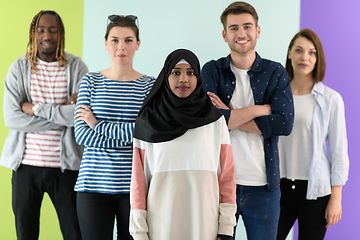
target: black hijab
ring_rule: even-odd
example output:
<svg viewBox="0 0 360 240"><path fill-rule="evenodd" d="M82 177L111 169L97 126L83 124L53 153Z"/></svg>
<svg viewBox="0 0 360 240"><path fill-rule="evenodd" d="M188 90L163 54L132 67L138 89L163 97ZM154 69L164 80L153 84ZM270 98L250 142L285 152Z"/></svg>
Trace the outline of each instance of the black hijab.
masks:
<svg viewBox="0 0 360 240"><path fill-rule="evenodd" d="M155 143L169 141L174 139L184 134L187 130L206 125L219 119L222 115L220 111L215 107L203 89L200 74L200 64L195 54L188 50L184 49L178 49L169 54L162 69L151 90L144 102L135 123L134 137L145 141ZM179 98L171 90L168 82L168 78L172 70L181 59L185 59L190 64L194 71L197 78L197 85L194 91L186 98Z"/></svg>

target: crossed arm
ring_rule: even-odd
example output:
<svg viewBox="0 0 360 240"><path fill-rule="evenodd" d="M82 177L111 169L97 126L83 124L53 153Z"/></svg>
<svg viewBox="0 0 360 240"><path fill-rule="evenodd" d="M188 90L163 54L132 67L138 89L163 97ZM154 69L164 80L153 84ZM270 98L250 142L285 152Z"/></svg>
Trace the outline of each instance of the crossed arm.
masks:
<svg viewBox="0 0 360 240"><path fill-rule="evenodd" d="M203 81L202 85L207 92L214 105L218 106L224 115L228 122L228 127L230 130L236 128L253 133L262 134L264 138L268 138L272 136L288 135L291 133L294 114L294 110L292 100L292 94L289 79L287 75L286 70L279 65L268 77L271 78L267 81L267 85L261 87L266 87L266 94L262 92L257 92L261 97L267 96L262 102L267 104L250 106L239 109L230 110L226 104L229 104L224 99L225 97L229 98L228 91L225 86L222 87L220 81L227 81L219 72L219 69L212 71L215 66L213 62L210 62L205 64L201 72L201 76Z"/></svg>
<svg viewBox="0 0 360 240"><path fill-rule="evenodd" d="M32 108L34 105L35 104L28 102L24 101L20 103L21 111L29 115L33 116L35 115L32 109ZM78 93L73 93L69 98L63 105L67 105L76 104L77 96Z"/></svg>
<svg viewBox="0 0 360 240"><path fill-rule="evenodd" d="M27 101L26 91L22 74L18 74L22 69L19 62L15 61L11 66L5 78L4 103L3 107L4 113L5 125L9 128L17 131L26 132L35 132L44 131L52 129L57 129L65 126L69 127L73 126L73 120L72 122L74 107L70 105L71 101L76 101L76 94L72 95L66 102L67 106L61 105L45 104L41 107L47 109L42 111L43 115L35 117L32 108L33 104Z"/></svg>
<svg viewBox="0 0 360 240"><path fill-rule="evenodd" d="M107 121L103 119L97 119L93 111L90 105L91 99L91 77L87 74L81 83L75 114L75 137L78 144L88 146L106 148L113 148L127 145L132 143L132 135L134 127L134 122L119 122Z"/></svg>
<svg viewBox="0 0 360 240"><path fill-rule="evenodd" d="M254 120L257 117L269 115L271 114L271 108L269 104L265 104L263 105L256 105L242 108L233 110L231 110L230 119L229 117L228 126L229 130L237 128L241 130L247 131L249 132L261 134L261 132ZM211 100L214 105L219 107L219 109L225 109L230 110L230 108L223 103L217 95L211 92L207 92L207 93Z"/></svg>

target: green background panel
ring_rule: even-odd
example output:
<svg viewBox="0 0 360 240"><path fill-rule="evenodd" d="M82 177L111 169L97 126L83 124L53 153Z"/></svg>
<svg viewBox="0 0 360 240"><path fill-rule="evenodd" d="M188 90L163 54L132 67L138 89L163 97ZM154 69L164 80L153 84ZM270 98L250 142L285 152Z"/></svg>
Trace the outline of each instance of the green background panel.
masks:
<svg viewBox="0 0 360 240"><path fill-rule="evenodd" d="M65 50L78 56L82 56L83 15L83 0L58 0L54 1L36 0L28 1L24 0L12 1L1 0L0 17L0 27L1 31L0 46L0 51L1 55L0 62L0 77L1 81L0 88L0 110L1 114L0 121L0 149L2 150L8 131L4 124L3 111L4 78L11 63L26 52L26 46L28 42L29 27L33 17L41 10L55 10L61 17L65 26ZM16 239L14 218L11 205L11 170L0 166L0 238L6 240ZM55 209L46 193L42 205L40 224L40 239L47 239L57 240L63 239L60 230Z"/></svg>

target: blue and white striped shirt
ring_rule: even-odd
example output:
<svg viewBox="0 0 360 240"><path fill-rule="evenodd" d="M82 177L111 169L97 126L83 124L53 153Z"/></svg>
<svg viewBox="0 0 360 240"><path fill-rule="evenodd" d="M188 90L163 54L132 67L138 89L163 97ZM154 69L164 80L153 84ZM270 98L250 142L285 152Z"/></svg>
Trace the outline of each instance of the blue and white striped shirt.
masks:
<svg viewBox="0 0 360 240"><path fill-rule="evenodd" d="M136 118L144 100L150 91L155 79L145 75L139 79L128 81L120 81L108 79L98 72L93 72L85 75L81 83L78 97L76 109L79 109L78 105L86 105L90 107L98 121L92 130L84 121L75 121L75 135L77 143L85 146L78 178L75 186L75 190L81 192L91 192L115 194L122 193L129 193L130 189L132 161L132 147L133 131Z"/></svg>

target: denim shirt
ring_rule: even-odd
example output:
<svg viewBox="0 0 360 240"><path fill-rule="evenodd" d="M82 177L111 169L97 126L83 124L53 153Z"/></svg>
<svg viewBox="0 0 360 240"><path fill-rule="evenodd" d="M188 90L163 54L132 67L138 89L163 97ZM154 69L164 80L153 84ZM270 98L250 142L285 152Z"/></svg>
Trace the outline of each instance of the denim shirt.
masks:
<svg viewBox="0 0 360 240"><path fill-rule="evenodd" d="M277 142L280 135L290 135L293 126L294 116L294 110L292 93L288 76L286 71L283 66L279 63L263 59L256 53L256 58L251 68L248 72L250 79L250 83L254 99L256 105L270 104L272 113L271 115L259 117L254 119L263 136L264 140L265 163L266 169L268 190L273 190L280 186L279 158ZM228 107L235 89L236 81L235 75L230 68L231 56L229 55L225 58L221 58L216 61L214 60L210 61L204 65L201 72L202 84L205 91L209 91L215 93ZM221 110L224 115L227 123L229 119L231 110Z"/></svg>
<svg viewBox="0 0 360 240"><path fill-rule="evenodd" d="M331 194L331 186L335 186L344 185L348 179L349 163L347 139L344 107L344 103L340 94L321 83L316 83L312 90L312 94L314 95L316 102L314 109L312 124L313 144L313 154L310 165L307 194L306 199L316 199L319 197ZM329 145L330 161L329 161L327 141Z"/></svg>

